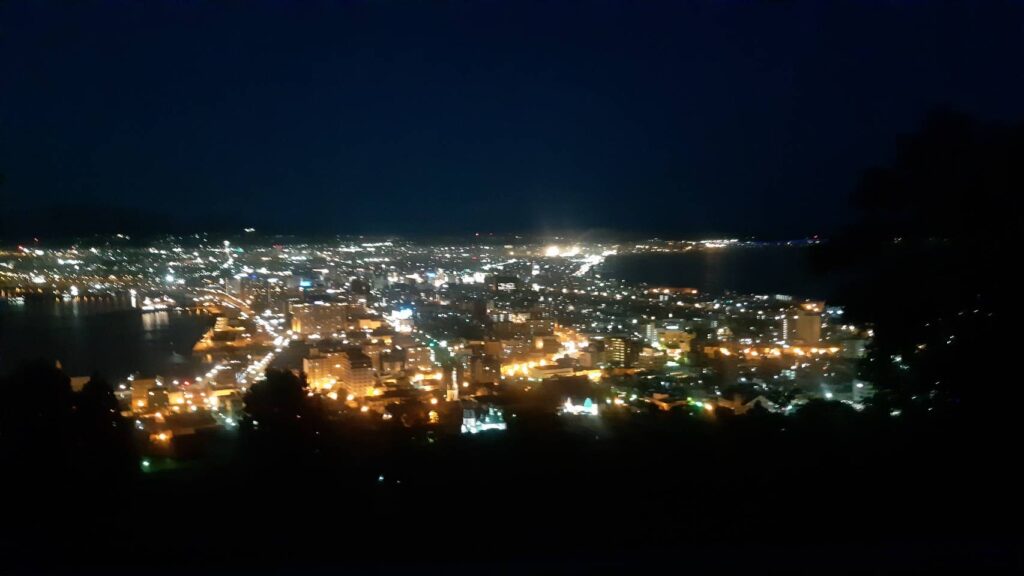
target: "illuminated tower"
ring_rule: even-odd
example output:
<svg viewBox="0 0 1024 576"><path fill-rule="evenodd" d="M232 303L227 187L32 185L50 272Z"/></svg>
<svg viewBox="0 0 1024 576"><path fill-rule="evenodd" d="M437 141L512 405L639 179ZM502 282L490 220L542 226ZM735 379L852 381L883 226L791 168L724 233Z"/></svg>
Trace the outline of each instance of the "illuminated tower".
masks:
<svg viewBox="0 0 1024 576"><path fill-rule="evenodd" d="M456 370L452 368L449 374L449 378L446 379L446 400L450 402L458 401L459 397L459 387Z"/></svg>

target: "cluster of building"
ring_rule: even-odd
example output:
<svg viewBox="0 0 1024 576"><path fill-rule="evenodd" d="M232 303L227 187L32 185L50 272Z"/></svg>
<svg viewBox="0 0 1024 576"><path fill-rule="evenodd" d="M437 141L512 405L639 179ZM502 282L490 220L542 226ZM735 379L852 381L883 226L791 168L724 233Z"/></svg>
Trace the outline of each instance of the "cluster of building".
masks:
<svg viewBox="0 0 1024 576"><path fill-rule="evenodd" d="M605 276L601 265L608 256L638 252L757 249L734 241L615 243L533 242L517 238L461 245L429 245L391 240L351 239L319 244L279 243L243 238L220 242L200 237L168 240L143 250L114 246L56 251L24 249L0 259L7 297L47 289L51 295L85 297L131 291L132 297L162 298L218 317L193 350L212 371L173 383L141 378L123 384L131 415L161 434L158 420L205 413L221 427L240 418L240 399L269 366L304 374L312 394L320 394L339 411L397 425L445 427L469 433L505 427L504 414L525 391L572 389L551 408L572 417L598 416L602 410L692 409L705 412L720 408L742 413L755 406L784 412L812 398L834 399L860 407L872 389L857 377L856 365L872 335L869 329L844 322L842 308L779 294L704 294L693 288L649 286ZM110 271L110 260L125 263Z"/></svg>

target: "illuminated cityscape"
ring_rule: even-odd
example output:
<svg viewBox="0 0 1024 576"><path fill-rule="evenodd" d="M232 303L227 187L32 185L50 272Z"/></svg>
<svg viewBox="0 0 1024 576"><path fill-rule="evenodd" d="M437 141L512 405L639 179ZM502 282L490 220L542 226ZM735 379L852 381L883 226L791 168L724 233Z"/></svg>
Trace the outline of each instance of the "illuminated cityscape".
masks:
<svg viewBox="0 0 1024 576"><path fill-rule="evenodd" d="M346 1L7 0L0 10L0 575L390 574L1024 573L1016 344L1021 324L1013 273L1024 216L1024 2L790 2Z"/></svg>
<svg viewBox="0 0 1024 576"><path fill-rule="evenodd" d="M210 318L210 327L192 347L200 367L193 373L118 375L117 394L123 411L152 442L151 450L166 451L171 439L210 426L233 427L243 419L243 395L271 367L302 373L312 394L321 395L339 416L352 411L386 423L405 413L402 425L441 432L465 429L464 414L471 402L493 413L515 409L514 396L554 381L586 384L587 414L599 415L596 406L624 412L692 407L709 412L721 408L742 414L755 404L785 414L811 399L836 399L861 410L872 386L856 377L855 363L864 356L872 329L844 322L842 308L780 294L702 294L697 290L631 284L601 275L601 263L609 256L630 253L759 249L732 240L593 244L567 241L436 245L397 240L278 244L247 234L240 243L207 237L168 238L144 249L119 246L120 238L62 248L20 248L0 255L1 297L18 306L39 299L83 304L96 300L124 301L145 315L194 314ZM419 407L420 420L410 419L408 405Z"/></svg>

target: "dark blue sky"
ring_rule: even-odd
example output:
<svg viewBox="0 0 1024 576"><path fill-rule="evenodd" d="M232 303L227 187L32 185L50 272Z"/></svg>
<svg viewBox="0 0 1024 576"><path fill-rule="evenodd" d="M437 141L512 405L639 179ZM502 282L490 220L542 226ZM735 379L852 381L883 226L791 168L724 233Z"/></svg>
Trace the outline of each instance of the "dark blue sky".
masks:
<svg viewBox="0 0 1024 576"><path fill-rule="evenodd" d="M685 237L705 233L789 236L826 232L846 218L846 198L863 169L890 157L897 135L913 130L929 110L946 106L999 122L1024 118L1024 4L995 2L398 2L36 2L0 1L0 173L4 173L2 225L9 235L52 234L52 222L68 230L121 227L127 230L220 228L351 233L445 233L606 229Z"/></svg>

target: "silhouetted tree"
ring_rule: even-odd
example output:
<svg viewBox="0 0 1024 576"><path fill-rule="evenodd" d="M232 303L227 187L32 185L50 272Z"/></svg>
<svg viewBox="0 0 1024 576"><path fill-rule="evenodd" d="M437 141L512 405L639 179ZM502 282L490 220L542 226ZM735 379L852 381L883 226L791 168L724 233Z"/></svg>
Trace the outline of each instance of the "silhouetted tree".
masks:
<svg viewBox="0 0 1024 576"><path fill-rule="evenodd" d="M69 378L52 363L40 360L23 365L2 380L0 391L0 443L5 461L27 462L50 467L61 467L69 465L73 454L72 440L74 436L73 415L74 407L72 391Z"/></svg>
<svg viewBox="0 0 1024 576"><path fill-rule="evenodd" d="M305 449L316 449L315 439L323 432L324 421L319 399L309 394L305 375L298 375L288 370L268 369L264 380L253 385L244 398L245 408L248 419L245 429L253 435L266 441L279 444L283 448L289 446L301 446Z"/></svg>
<svg viewBox="0 0 1024 576"><path fill-rule="evenodd" d="M133 446L131 428L121 415L120 408L112 387L102 376L95 373L75 396L75 405L77 436L79 455L85 466L105 476L137 470L137 457Z"/></svg>
<svg viewBox="0 0 1024 576"><path fill-rule="evenodd" d="M1004 361L993 357L994 346L1007 341L1016 316L1006 271L1016 260L1014 237L1021 228L1021 192L1024 188L1024 126L988 126L956 113L937 113L928 119L921 130L902 141L892 164L867 172L853 198L859 215L856 223L817 254L818 266L845 278L845 292L840 298L853 316L874 323L874 344L863 374L882 388L884 404L902 406L903 411L990 410L998 405L1008 405Z"/></svg>
<svg viewBox="0 0 1024 576"><path fill-rule="evenodd" d="M280 421L290 421L306 412L306 407L308 395L307 385L304 377L296 376L292 371L268 369L264 380L253 385L244 398L245 410L253 419L270 424Z"/></svg>
<svg viewBox="0 0 1024 576"><path fill-rule="evenodd" d="M12 462L21 462L29 469L42 473L62 471L93 471L108 479L134 471L136 462L130 428L121 416L112 388L102 377L95 376L77 393L72 391L69 378L51 362L37 361L22 366L2 380L0 395L0 440L5 458Z"/></svg>

